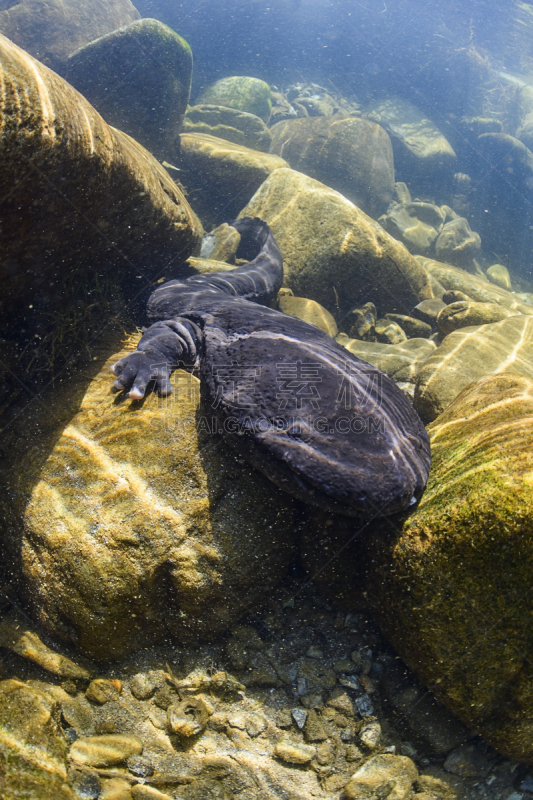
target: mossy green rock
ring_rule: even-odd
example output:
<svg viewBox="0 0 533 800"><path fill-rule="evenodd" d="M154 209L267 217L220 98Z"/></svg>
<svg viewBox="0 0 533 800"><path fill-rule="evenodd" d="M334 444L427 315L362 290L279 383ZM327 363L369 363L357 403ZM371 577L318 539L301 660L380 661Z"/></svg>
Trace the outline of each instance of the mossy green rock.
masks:
<svg viewBox="0 0 533 800"><path fill-rule="evenodd" d="M271 94L269 85L260 79L244 76L234 76L219 80L205 90L196 100L196 104L205 104L226 106L253 114L259 117L265 122L269 120L271 109Z"/></svg>
<svg viewBox="0 0 533 800"><path fill-rule="evenodd" d="M76 0L22 0L15 2L8 1L1 4L0 17L0 32L44 64L62 74L66 66L67 58L73 51L97 38L139 19L139 13L130 0L87 0L81 3Z"/></svg>
<svg viewBox="0 0 533 800"><path fill-rule="evenodd" d="M286 168L275 170L264 182L242 212L240 216L259 216L270 224L284 259L284 285L296 295L314 300L330 310L345 314L352 308L370 300L383 311L406 313L423 298L431 296L428 275L406 248L385 232L382 227L338 192L301 173Z"/></svg>
<svg viewBox="0 0 533 800"><path fill-rule="evenodd" d="M173 159L175 143L189 99L192 75L192 52L187 42L169 27L154 19L141 19L91 42L74 52L69 58L67 68L67 79L98 111L108 123L133 137L160 159Z"/></svg>
<svg viewBox="0 0 533 800"><path fill-rule="evenodd" d="M339 116L319 117L281 121L272 128L272 152L286 159L292 168L306 174L338 191L371 216L378 216L388 205L392 199L394 187L394 169L392 148L389 136L379 125L361 118Z"/></svg>
<svg viewBox="0 0 533 800"><path fill-rule="evenodd" d="M441 345L425 362L420 370L415 389L414 405L424 422L431 422L448 407L461 391L469 384L491 374L516 373L533 379L533 316L517 315L492 324L460 328L447 335Z"/></svg>
<svg viewBox="0 0 533 800"><path fill-rule="evenodd" d="M286 162L277 156L251 149L207 134L195 133L184 133L180 135L181 147L181 172L180 179L187 188L189 200L205 224L210 223L221 223L236 216L273 170L287 166Z"/></svg>
<svg viewBox="0 0 533 800"><path fill-rule="evenodd" d="M465 389L448 409L429 428L433 461L427 489L417 509L405 521L378 527L369 538L369 586L378 620L398 653L442 703L500 752L518 761L533 762L533 654L531 632L533 609L531 578L533 567L533 450L532 445L533 381L514 374L489 376Z"/></svg>
<svg viewBox="0 0 533 800"><path fill-rule="evenodd" d="M272 139L270 131L261 118L253 114L223 106L205 104L193 106L188 109L183 122L183 133L203 133L260 151L268 153Z"/></svg>
<svg viewBox="0 0 533 800"><path fill-rule="evenodd" d="M67 782L67 745L60 723L61 708L48 694L16 680L5 680L0 682L0 795L3 800L20 800L26 798L33 800L75 800L75 796Z"/></svg>
<svg viewBox="0 0 533 800"><path fill-rule="evenodd" d="M113 357L90 384L77 415L58 436L51 452L37 444L15 476L17 498L9 522L13 555L28 606L42 627L98 660L116 659L152 642L175 636L178 640L197 641L223 632L255 603L263 602L284 574L292 553L294 501L254 469L242 463L213 430L212 415L199 409L198 380L185 372L174 372L175 395L167 399L150 394L142 404L122 401L110 393L110 364L127 354L126 350Z"/></svg>

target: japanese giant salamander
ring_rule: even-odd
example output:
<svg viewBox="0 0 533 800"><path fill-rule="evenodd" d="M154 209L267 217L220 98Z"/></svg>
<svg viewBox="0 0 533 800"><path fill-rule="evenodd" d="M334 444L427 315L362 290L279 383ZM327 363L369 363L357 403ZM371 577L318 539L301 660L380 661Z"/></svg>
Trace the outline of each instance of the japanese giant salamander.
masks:
<svg viewBox="0 0 533 800"><path fill-rule="evenodd" d="M167 282L155 290L148 301L148 317L154 322L144 333L136 350L112 366L116 377L113 390L129 392L130 399L142 399L148 387L155 387L161 395L171 394L170 374L178 366L199 375L202 405L212 416L230 446L278 486L305 502L349 516L390 514L404 510L422 497L431 464L428 435L408 399L388 376L356 357L315 326L266 306L277 296L283 280L283 258L269 226L259 219L245 218L232 223L241 235L241 245L258 254L248 263L229 272L205 274Z"/></svg>

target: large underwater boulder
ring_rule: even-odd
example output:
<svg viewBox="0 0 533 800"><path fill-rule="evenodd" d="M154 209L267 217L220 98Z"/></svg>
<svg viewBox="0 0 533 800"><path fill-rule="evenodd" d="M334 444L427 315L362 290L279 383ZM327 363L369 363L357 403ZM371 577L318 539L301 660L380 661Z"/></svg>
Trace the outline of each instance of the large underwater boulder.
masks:
<svg viewBox="0 0 533 800"><path fill-rule="evenodd" d="M270 87L266 82L257 78L244 76L233 76L219 80L204 90L196 100L196 104L207 104L225 106L256 115L261 118L264 122L268 122L272 106Z"/></svg>
<svg viewBox="0 0 533 800"><path fill-rule="evenodd" d="M372 102L367 113L368 118L384 127L391 137L398 180L413 181L417 187L430 187L450 174L457 160L454 150L443 134L432 121L427 118L423 112L410 102L398 97L390 97Z"/></svg>
<svg viewBox="0 0 533 800"><path fill-rule="evenodd" d="M126 350L112 357L89 386L78 412L51 449L31 451L16 476L17 510L11 513L9 547L13 562L18 562L22 591L35 619L49 632L76 645L78 650L100 660L116 659L140 647L172 635L182 641L197 641L223 632L250 607L264 600L285 572L292 552L294 502L261 474L241 461L212 431L212 413L198 409L198 379L181 371L174 372L175 395L165 399L151 393L144 402L119 401L110 391L110 364L126 354Z"/></svg>
<svg viewBox="0 0 533 800"><path fill-rule="evenodd" d="M174 159L175 144L189 99L192 75L192 52L187 42L170 28L157 20L142 19L97 39L70 54L67 67L67 79L92 104L108 123L133 137L158 158Z"/></svg>
<svg viewBox="0 0 533 800"><path fill-rule="evenodd" d="M139 13L130 0L85 0L81 3L74 0L22 0L15 2L2 3L0 14L0 31L44 64L61 73L64 71L68 57L74 50L103 35L139 19Z"/></svg>
<svg viewBox="0 0 533 800"><path fill-rule="evenodd" d="M0 210L0 248L3 256L0 267L2 328L19 313L20 304L31 305L34 298L49 298L49 311L61 305L63 281L74 271L108 271L132 281L140 274L146 280L155 277L171 259L178 266L193 252L201 239L202 229L179 187L148 151L127 135L108 126L91 105L69 84L4 37L0 36L2 95L0 99L0 152L2 160L0 191L3 200Z"/></svg>
<svg viewBox="0 0 533 800"><path fill-rule="evenodd" d="M533 763L533 692L531 620L533 613L531 574L533 567L533 450L532 445L533 380L514 374L489 376L465 389L429 429L433 462L427 488L417 509L400 525L378 524L368 542L368 588L379 623L401 657L443 704L499 751L515 760Z"/></svg>
<svg viewBox="0 0 533 800"><path fill-rule="evenodd" d="M306 174L338 191L371 216L377 216L385 209L392 199L394 187L394 169L392 148L388 134L379 125L361 118L339 116L329 117L313 117L279 122L271 129L273 138L271 152L283 157L293 169Z"/></svg>
<svg viewBox="0 0 533 800"><path fill-rule="evenodd" d="M296 295L314 300L330 310L344 314L355 305L370 300L380 307L380 311L396 311L407 314L421 299L431 296L427 273L403 245L386 233L380 225L365 214L341 194L311 178L291 169L281 168L274 171L264 182L242 212L241 216L259 216L270 224L284 258L284 285Z"/></svg>

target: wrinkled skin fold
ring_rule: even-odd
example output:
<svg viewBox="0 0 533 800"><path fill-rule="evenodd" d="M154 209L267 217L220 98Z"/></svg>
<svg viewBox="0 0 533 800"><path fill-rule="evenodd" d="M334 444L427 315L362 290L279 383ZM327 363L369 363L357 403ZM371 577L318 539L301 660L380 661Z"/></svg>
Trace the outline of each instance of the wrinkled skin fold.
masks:
<svg viewBox="0 0 533 800"><path fill-rule="evenodd" d="M202 408L210 429L218 430L240 455L280 487L305 502L349 516L370 516L401 512L421 498L430 469L430 443L423 424L404 394L389 377L351 354L322 331L298 319L266 307L275 298L283 280L282 257L268 224L258 219L245 218L232 223L241 235L241 245L257 254L252 261L230 272L208 274L168 282L157 289L148 300L148 316L154 322L141 337L137 350L114 365L114 391L127 391L132 399L139 399L153 386L162 396L171 393L170 375L177 366L199 373Z"/></svg>

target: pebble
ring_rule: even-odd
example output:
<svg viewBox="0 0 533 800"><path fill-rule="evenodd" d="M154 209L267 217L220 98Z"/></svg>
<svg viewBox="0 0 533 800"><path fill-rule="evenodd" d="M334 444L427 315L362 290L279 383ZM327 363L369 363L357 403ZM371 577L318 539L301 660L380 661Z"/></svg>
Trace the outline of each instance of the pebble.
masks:
<svg viewBox="0 0 533 800"><path fill-rule="evenodd" d="M189 737L201 733L206 727L209 716L213 713L213 709L209 701L202 694L194 697L190 697L169 707L167 711L169 726L173 732L185 737Z"/></svg>
<svg viewBox="0 0 533 800"><path fill-rule="evenodd" d="M361 717L371 716L374 712L373 705L371 699L367 695L363 695L354 699L354 704L357 711Z"/></svg>
<svg viewBox="0 0 533 800"><path fill-rule="evenodd" d="M360 730L359 737L361 743L368 748L372 750L377 748L380 744L382 732L379 722L375 721L366 725Z"/></svg>
<svg viewBox="0 0 533 800"><path fill-rule="evenodd" d="M173 800L168 794L163 793L152 787L139 784L131 788L131 797L135 800Z"/></svg>
<svg viewBox="0 0 533 800"><path fill-rule="evenodd" d="M356 667L354 663L348 659L342 659L333 663L333 668L334 672L339 673L346 673L350 674L356 671Z"/></svg>
<svg viewBox="0 0 533 800"><path fill-rule="evenodd" d="M474 745L463 745L451 752L447 757L444 763L444 769L448 772L464 778L470 778L482 777L488 774L495 760L489 760L481 748Z"/></svg>
<svg viewBox="0 0 533 800"><path fill-rule="evenodd" d="M391 800L405 800L410 793L412 785L418 776L418 772L413 762L408 757L386 754L374 756L358 768L344 788L344 795L347 800L363 800L363 798L378 797L383 799L387 797Z"/></svg>
<svg viewBox="0 0 533 800"><path fill-rule="evenodd" d="M533 793L533 777L531 773L528 773L522 783L521 783L519 788L523 791L527 791Z"/></svg>
<svg viewBox="0 0 533 800"><path fill-rule="evenodd" d="M310 646L306 652L306 656L311 658L318 659L323 659L324 655L323 651L317 646Z"/></svg>
<svg viewBox="0 0 533 800"><path fill-rule="evenodd" d="M131 788L129 782L121 778L113 778L103 782L102 792L99 796L98 800L132 800Z"/></svg>
<svg viewBox="0 0 533 800"><path fill-rule="evenodd" d="M85 693L87 698L91 701L100 705L102 705L110 701L117 701L122 690L122 684L120 680L98 679L94 679L89 685Z"/></svg>
<svg viewBox="0 0 533 800"><path fill-rule="evenodd" d="M127 759L126 764L128 769L133 775L144 778L149 777L154 774L154 765L147 759L137 755L132 755Z"/></svg>
<svg viewBox="0 0 533 800"><path fill-rule="evenodd" d="M339 689L337 689L332 692L330 697L327 702L327 705L344 714L351 716L354 714L353 704L347 693Z"/></svg>
<svg viewBox="0 0 533 800"><path fill-rule="evenodd" d="M134 697L138 700L146 700L152 697L156 688L152 682L143 673L139 673L133 677L129 682L130 689Z"/></svg>
<svg viewBox="0 0 533 800"><path fill-rule="evenodd" d="M258 714L252 714L247 715L246 722L246 731L251 738L254 738L258 736L266 729L267 725L266 720Z"/></svg>
<svg viewBox="0 0 533 800"><path fill-rule="evenodd" d="M308 712L303 709L299 708L295 708L291 710L291 714L296 724L299 729L303 729L308 717Z"/></svg>
<svg viewBox="0 0 533 800"><path fill-rule="evenodd" d="M310 710L304 729L305 740L309 742L321 742L327 740L328 735L321 721L319 716L315 710Z"/></svg>
<svg viewBox="0 0 533 800"><path fill-rule="evenodd" d="M285 741L277 744L274 749L274 755L283 761L295 764L305 764L311 761L316 752L316 748L314 747L293 742Z"/></svg>
<svg viewBox="0 0 533 800"><path fill-rule="evenodd" d="M70 757L74 762L85 766L102 767L114 766L123 762L131 755L141 755L143 747L141 740L135 736L128 735L110 734L111 735L84 737L76 740L70 750Z"/></svg>
<svg viewBox="0 0 533 800"><path fill-rule="evenodd" d="M339 684L344 687L360 692L362 689L361 684L358 678L354 676L348 676L339 679Z"/></svg>
<svg viewBox="0 0 533 800"><path fill-rule="evenodd" d="M101 797L101 784L98 774L92 770L71 768L68 773L69 784L75 794L79 800L96 800Z"/></svg>

